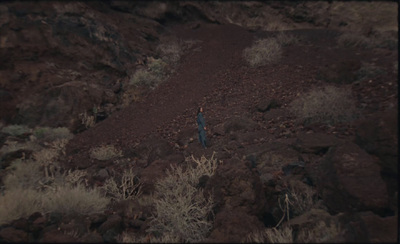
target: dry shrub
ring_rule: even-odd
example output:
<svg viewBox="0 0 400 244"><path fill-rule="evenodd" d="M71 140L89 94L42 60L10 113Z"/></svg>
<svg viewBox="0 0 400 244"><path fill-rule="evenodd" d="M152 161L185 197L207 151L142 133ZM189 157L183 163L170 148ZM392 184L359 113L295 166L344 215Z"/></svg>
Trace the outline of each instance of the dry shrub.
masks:
<svg viewBox="0 0 400 244"><path fill-rule="evenodd" d="M373 64L369 63L363 62L361 68L358 70L357 75L357 79L360 80L368 79L373 78L380 75L385 73L385 70Z"/></svg>
<svg viewBox="0 0 400 244"><path fill-rule="evenodd" d="M52 127L38 127L34 129L33 134L37 139L45 141L51 141L60 140L64 139L69 140L73 138L73 134L70 132L68 128L64 127L50 128Z"/></svg>
<svg viewBox="0 0 400 244"><path fill-rule="evenodd" d="M331 124L350 121L356 117L356 109L354 101L351 94L351 90L342 88L337 88L333 86L327 86L322 89L315 89L306 94L305 95L294 100L289 106L291 112L296 115L299 121L305 124L309 124L317 122Z"/></svg>
<svg viewBox="0 0 400 244"><path fill-rule="evenodd" d="M118 200L122 200L138 198L141 194L141 190L142 184L140 183L136 173L130 168L129 170L125 170L119 180L114 179L115 177L110 178L106 180L102 188L106 192L107 196L109 196L113 199Z"/></svg>
<svg viewBox="0 0 400 244"><path fill-rule="evenodd" d="M308 211L315 206L316 202L316 195L312 188L302 183L298 182L291 182L289 188L289 194L288 192L289 199L292 204L291 205L291 209L294 214L294 215L298 216Z"/></svg>
<svg viewBox="0 0 400 244"><path fill-rule="evenodd" d="M166 69L167 65L163 60L159 59L151 59L147 68L145 69L140 69L135 72L130 81L130 85L138 86L143 85L152 88L156 87L156 86L166 78Z"/></svg>
<svg viewBox="0 0 400 244"><path fill-rule="evenodd" d="M15 160L10 166L10 170L7 174L3 179L4 187L9 190L19 188L24 189L28 189L32 188L33 189L38 186L40 181L44 178L44 174L41 170L41 165L31 160Z"/></svg>
<svg viewBox="0 0 400 244"><path fill-rule="evenodd" d="M339 46L344 47L356 47L367 48L371 48L375 45L373 41L360 33L344 33L338 38L337 42Z"/></svg>
<svg viewBox="0 0 400 244"><path fill-rule="evenodd" d="M279 32L275 37L275 38L280 45L284 46L288 46L296 44L298 44L300 41L299 37L295 35L286 33L287 32Z"/></svg>
<svg viewBox="0 0 400 244"><path fill-rule="evenodd" d="M398 42L397 33L387 32L376 31L372 31L366 36L361 33L353 32L355 33L344 33L339 37L337 41L339 46L346 47L357 47L369 49L370 48L383 48L391 50L394 50L398 48Z"/></svg>
<svg viewBox="0 0 400 244"><path fill-rule="evenodd" d="M12 152L14 152L20 150L28 150L35 151L40 150L43 148L41 146L36 143L31 141L27 141L22 143L15 141L10 140L6 140L6 141L3 145L0 150L0 153L4 155L5 154Z"/></svg>
<svg viewBox="0 0 400 244"><path fill-rule="evenodd" d="M94 159L96 159L102 161L108 160L120 157L122 157L122 151L118 150L114 145L104 145L90 149L90 157Z"/></svg>
<svg viewBox="0 0 400 244"><path fill-rule="evenodd" d="M0 225L8 223L14 219L18 219L22 217L28 217L35 212L41 211L41 196L36 191L32 189L19 187L4 191L4 195L0 193Z"/></svg>
<svg viewBox="0 0 400 244"><path fill-rule="evenodd" d="M167 176L156 183L155 202L156 214L153 218L149 232L153 233L156 238L164 238L168 235L177 237L180 241L191 242L202 241L208 234L212 227L212 222L209 217L212 213L213 201L212 197L205 197L202 191L196 188L200 177L205 174L196 172L201 169L194 168L189 164L185 171L180 167L171 166L171 170L167 170Z"/></svg>
<svg viewBox="0 0 400 244"><path fill-rule="evenodd" d="M174 235L166 234L160 237L155 237L150 234L146 236L138 236L137 234L133 233L123 232L122 234L118 236L118 242L123 243L180 243L180 240L178 236Z"/></svg>
<svg viewBox="0 0 400 244"><path fill-rule="evenodd" d="M94 126L96 122L96 120L95 116L91 115L87 115L89 114L85 111L84 113L79 114L79 118L81 119L81 124L85 126L86 130L87 129Z"/></svg>
<svg viewBox="0 0 400 244"><path fill-rule="evenodd" d="M178 40L171 40L165 43L161 43L157 48L157 50L162 60L167 63L173 65L178 63L183 53L182 44L180 44Z"/></svg>
<svg viewBox="0 0 400 244"><path fill-rule="evenodd" d="M297 235L296 242L303 243L334 243L336 242L335 238L340 234L341 234L341 229L339 225L332 223L331 222L329 226L323 221L319 221L319 222L315 224L312 228L300 228L298 233Z"/></svg>
<svg viewBox="0 0 400 244"><path fill-rule="evenodd" d="M251 47L244 49L244 57L251 67L256 67L261 66L278 61L282 55L281 46L276 38L266 38L268 39L263 39L256 41Z"/></svg>
<svg viewBox="0 0 400 244"><path fill-rule="evenodd" d="M78 214L87 215L101 212L105 209L109 202L109 198L103 197L99 190L95 188L93 189L88 189L80 184L73 186L67 185L58 186L53 190L49 190L41 193L42 197L41 203L43 207L42 211L45 213L54 212L59 212L67 214Z"/></svg>
<svg viewBox="0 0 400 244"><path fill-rule="evenodd" d="M52 212L70 213L89 214L103 211L109 202L108 198L103 197L97 189L87 189L81 184L75 184L70 182L67 177L60 176L52 181L46 181L38 163L30 160L22 161L13 162L13 170L7 174L4 180L4 193L0 198L0 223L6 223L12 220L22 217L27 217L35 212L47 213Z"/></svg>
<svg viewBox="0 0 400 244"><path fill-rule="evenodd" d="M247 236L244 242L251 243L293 243L293 231L291 227L287 225L286 225L279 228L267 228L264 230L259 231L251 233Z"/></svg>
<svg viewBox="0 0 400 244"><path fill-rule="evenodd" d="M23 125L9 125L7 126L2 128L1 132L8 134L12 136L19 136L24 134L30 132L30 130L27 126Z"/></svg>

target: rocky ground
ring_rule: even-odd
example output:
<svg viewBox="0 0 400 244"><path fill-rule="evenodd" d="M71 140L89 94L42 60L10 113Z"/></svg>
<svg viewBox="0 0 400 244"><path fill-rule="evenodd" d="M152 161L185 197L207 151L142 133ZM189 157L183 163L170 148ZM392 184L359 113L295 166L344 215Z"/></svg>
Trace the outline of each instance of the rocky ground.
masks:
<svg viewBox="0 0 400 244"><path fill-rule="evenodd" d="M121 33L131 33L115 39L91 43L81 42L79 35L67 38L64 42L74 44L49 48L57 53L69 53L68 65L85 66L79 55L90 55L84 49L95 44L99 53L82 60L98 59L99 65L86 70L93 76L86 82L88 75L72 74L75 69L84 74L86 69L72 68L68 71L76 78L65 82L65 75L52 73L58 56L46 48L37 50L37 65L47 65L45 70L34 77L24 75L29 65L7 59L10 55L2 55L3 62L14 66L10 69L2 69L3 77L11 82L2 85L9 90L2 92L2 116L13 118L7 122L23 120L23 107L15 114L15 105L37 91L21 87L18 82L42 80L46 77L58 77L46 90L40 91L36 108L24 114L49 114L43 117L25 118L28 123L45 125L50 120L79 131L68 144L66 154L61 163L64 169L83 169L88 172L90 185L102 185L111 172L133 167L144 186L143 195L150 195L154 189L154 182L165 177L165 171L171 164L184 165L186 156L210 157L214 154L219 163L216 174L203 182L204 192L213 194L215 201L213 227L205 242L240 242L252 231L276 226L283 215L277 203L294 186L313 193L317 202L313 208L301 214L292 209L290 222L294 230L309 228L312 222L338 223L343 228L334 241L357 242L395 242L398 235L397 183L398 141L398 73L394 63L398 60L398 49L385 48L341 47L336 43L341 31L328 28L298 29L285 32L298 36L299 42L283 48L283 56L278 62L255 68L249 67L243 56L243 50L258 39L274 36L276 32L244 27L219 21L208 14L199 20L164 24L161 32L160 22L148 20L146 31L137 35L133 28L123 22L107 22L108 25L117 25ZM115 203L106 213L89 216L60 216L36 214L1 226L0 239L6 241L78 242L115 242L118 235L125 231L145 236L149 221L150 212L136 201ZM63 105L61 111L68 111L78 115L82 108L90 109L93 104L117 104L118 84L126 82L126 70L133 68L140 55L155 55L154 49L145 46L146 41L153 42L152 36L173 36L183 40L195 40L194 44L184 54L174 72L161 84L127 107L114 106L108 117L86 130L75 120L68 117L56 120L59 113L49 113L52 99L57 100L63 94ZM361 116L351 122L332 125L299 123L289 109L289 104L312 88L322 87L331 84L351 90ZM90 157L90 149L101 145L113 145L122 150L124 156L117 160L100 161ZM196 110L198 106L204 106L209 146L203 150L197 140ZM116 13L103 6L94 6L96 14L90 15L91 4L81 18L77 18L76 29L94 24L83 23L89 19L98 20ZM373 77L357 80L357 75L364 62L376 65L383 71ZM15 21L12 30L18 29L27 15L19 7L9 6L25 18ZM38 14L35 28L40 28L49 41L42 15ZM61 234L60 229L77 229L83 233L77 236ZM8 46L1 49L4 54L16 49L22 57L25 49ZM107 39L106 31L102 33L81 33ZM56 17L57 23L68 24L71 18ZM119 63L114 60L115 51L110 51L110 41L114 43ZM68 102L77 99L77 109ZM92 79L102 79L102 83L93 83ZM65 6L56 9L69 12ZM104 77L103 69L107 70L108 78ZM123 7L115 3L114 9ZM99 177L100 172L105 173L105 177Z"/></svg>

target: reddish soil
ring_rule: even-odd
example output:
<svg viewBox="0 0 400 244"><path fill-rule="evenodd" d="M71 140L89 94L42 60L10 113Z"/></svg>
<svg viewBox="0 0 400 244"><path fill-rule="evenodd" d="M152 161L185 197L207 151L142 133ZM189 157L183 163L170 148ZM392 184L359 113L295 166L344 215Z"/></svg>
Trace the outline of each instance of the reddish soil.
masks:
<svg viewBox="0 0 400 244"><path fill-rule="evenodd" d="M251 32L234 25L202 24L199 28L193 29L183 25L170 27L170 35L174 35L184 40L200 40L193 49L184 56L176 72L143 99L127 108L117 112L94 127L75 136L68 145L71 167L89 159L88 152L90 148L103 144L113 144L125 150L132 149L151 134L157 134L166 139L174 146L180 131L196 130L195 118L197 107L201 105L205 108L206 122L209 126L208 136L212 136L213 126L227 122L231 116L244 114L258 122L259 126L254 130L268 131L270 136L264 139L269 141L282 137L282 133L295 135L298 131L311 130L295 124L293 118L285 113L273 120L264 121L261 113L255 112L255 106L264 100L274 98L285 108L295 97L316 86L323 86L327 83L317 79L319 68L332 64L350 60L372 62L387 68L386 73L380 76L379 80L363 81L357 84L346 85L359 99L358 104L364 103L364 114L387 108L397 103L397 88L396 75L393 71L393 63L397 58L397 52L389 50L372 50L339 48L336 43L337 32L328 30L302 30L292 31L302 39L299 44L284 48L283 58L277 63L256 68L249 68L242 56L244 48L251 46L254 39L274 34ZM320 130L346 137L354 134L351 125L338 125L334 127L321 126L312 130ZM204 153L195 149L192 153ZM208 153L214 150L211 145Z"/></svg>

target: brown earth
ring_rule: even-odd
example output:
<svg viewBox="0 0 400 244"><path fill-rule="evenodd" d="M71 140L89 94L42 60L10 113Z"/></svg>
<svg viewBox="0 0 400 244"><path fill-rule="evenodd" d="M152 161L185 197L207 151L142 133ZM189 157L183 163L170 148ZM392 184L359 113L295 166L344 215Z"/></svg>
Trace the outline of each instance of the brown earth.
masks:
<svg viewBox="0 0 400 244"><path fill-rule="evenodd" d="M390 116L398 110L398 72L394 65L398 58L397 49L379 48L345 48L337 46L337 39L344 29L357 30L356 20L359 14L354 12L338 17L344 7L342 3L264 4L253 2L238 4L229 3L229 8L217 10L220 3L183 2L164 4L146 4L112 1L109 5L95 2L86 4L80 2L56 6L58 14L52 16L52 8L43 3L37 9L10 3L1 8L1 12L10 12L11 26L3 25L15 42L5 42L8 46L2 49L2 59L9 67L2 66L1 111L3 122L24 121L19 104L25 102L30 110L24 115L38 115L29 119L31 125L48 125L67 126L79 132L68 142L66 156L61 162L64 169L86 169L91 176L89 183L101 185L113 170L119 171L132 166L138 173L145 186L145 194L151 194L155 180L162 178L170 164L182 164L188 155L209 157L215 152L220 164L215 176L205 179L202 185L206 193L213 194L216 200L214 226L206 242L241 242L248 233L257 229L276 226L282 214L277 203L291 184L300 185L305 189L315 189L321 209L312 209L304 215L297 216L294 209L291 213L297 230L310 225L307 215L341 223L344 229L343 239L348 242L394 240L398 229L393 220L398 215L396 173L394 163L398 159L397 146L397 116ZM135 202L120 202L104 213L86 218L92 232L87 232L80 240L59 233L67 222L74 228L78 228L76 223L64 216L57 222L58 230L53 215L31 216L1 227L0 240L11 241L44 241L65 242L74 241L115 242L117 234L128 229L142 235L146 234L149 211ZM322 124L300 125L287 108L293 100L313 88L324 86L337 79L345 83L337 85L351 90L361 115L357 121L330 126ZM146 92L142 98L126 107L119 106L121 91L114 86L127 84L137 61L146 56L156 56L155 45L164 36L197 41L182 57L174 73L153 90ZM277 32L263 30L262 26L270 23L273 16L278 16L288 33L298 36L301 42L283 48L283 57L276 63L254 68L249 67L243 57L243 50L258 39L273 36ZM76 117L79 113L90 110L94 104L112 104L114 109L107 114L107 118L84 131ZM105 26L110 33L98 31L95 35L98 41L84 31L81 35L51 36L49 26L37 23L54 19L51 25L70 24L77 31L82 31L82 27L99 30ZM112 144L123 151L123 159L99 161L89 157L91 148L104 144ZM52 53L41 44L32 44L20 50L16 40L25 36L23 31L34 33L37 26L50 42ZM196 113L198 106L204 106L209 144L208 149L202 149L197 139ZM372 78L351 82L363 62L372 63L385 71ZM372 17L364 25L363 32L385 28L380 21ZM54 100L64 105L62 114L71 113L57 121L58 115L51 106L40 108ZM39 19L27 31L23 24L33 17ZM381 231L375 230L376 222L392 227ZM113 45L126 51L127 56L112 49ZM74 43L71 47L59 45L61 41ZM38 59L31 60L34 55L28 49L36 50ZM63 72L46 61L63 67ZM379 123L368 123L369 118L377 119ZM323 15L329 11L332 20ZM371 191L378 199L370 199ZM24 60L24 51L31 56ZM354 174L363 180L353 179ZM35 93L42 95L32 99ZM138 213L144 216L136 220ZM121 61L115 62L115 55ZM34 69L43 71L40 75ZM370 179L376 179L371 186Z"/></svg>

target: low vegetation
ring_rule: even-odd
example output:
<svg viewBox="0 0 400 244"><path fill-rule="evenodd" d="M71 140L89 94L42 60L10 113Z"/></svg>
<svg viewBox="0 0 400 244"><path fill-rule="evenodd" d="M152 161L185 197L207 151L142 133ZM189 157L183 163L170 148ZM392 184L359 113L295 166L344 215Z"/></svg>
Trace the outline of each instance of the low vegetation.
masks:
<svg viewBox="0 0 400 244"><path fill-rule="evenodd" d="M1 132L12 136L19 136L23 134L28 133L30 132L30 128L24 125L9 125L2 128Z"/></svg>
<svg viewBox="0 0 400 244"><path fill-rule="evenodd" d="M91 149L90 152L90 157L97 160L104 161L113 159L118 158L123 156L122 153L122 151L118 149L113 145L102 145Z"/></svg>
<svg viewBox="0 0 400 244"><path fill-rule="evenodd" d="M398 42L397 33L384 32L372 31L368 36L361 33L354 32L350 33L346 32L339 36L337 40L338 45L342 47L354 47L366 49L378 48L382 48L392 50L398 49Z"/></svg>
<svg viewBox="0 0 400 244"><path fill-rule="evenodd" d="M193 158L187 160L187 165L186 170L179 166L176 167L172 166L166 173L166 177L156 183L155 200L155 207L156 211L151 222L151 226L148 231L157 238L164 239L170 236L174 236L181 242L197 242L203 240L209 233L212 227L212 214L213 200L211 196L205 196L202 190L197 188L199 182L199 178L204 175L213 174L217 165L216 161L213 157L208 160L204 158L197 160ZM195 161L197 166L192 166L191 160Z"/></svg>
<svg viewBox="0 0 400 244"><path fill-rule="evenodd" d="M166 67L167 65L163 60L159 59L151 59L148 65L148 67L137 70L134 74L130 81L130 85L139 86L144 86L152 88L154 88L161 82L165 79L166 73Z"/></svg>
<svg viewBox="0 0 400 244"><path fill-rule="evenodd" d="M130 168L129 170L125 170L121 176L114 176L107 179L102 187L108 197L115 200L122 200L138 198L141 194L141 190L142 184L140 183L136 173ZM117 180L117 178L120 179L121 180Z"/></svg>
<svg viewBox="0 0 400 244"><path fill-rule="evenodd" d="M357 116L356 111L355 103L350 90L343 88L339 88L332 86L327 86L321 89L314 89L303 96L296 99L289 105L291 111L297 118L300 122L305 124L318 123L334 124L340 122L344 122L352 120Z"/></svg>
<svg viewBox="0 0 400 244"><path fill-rule="evenodd" d="M257 67L276 62L280 59L282 54L281 45L276 38L268 38L266 39L257 40L252 46L245 49L243 53L245 59L251 67Z"/></svg>

